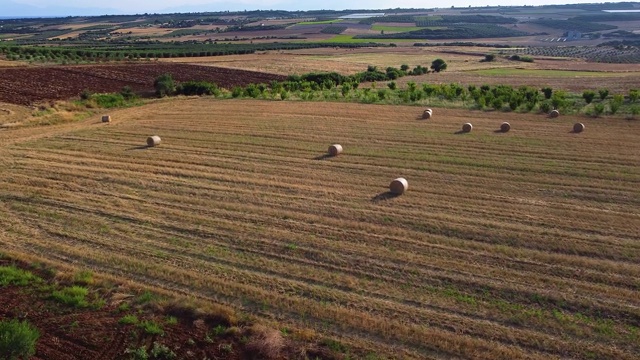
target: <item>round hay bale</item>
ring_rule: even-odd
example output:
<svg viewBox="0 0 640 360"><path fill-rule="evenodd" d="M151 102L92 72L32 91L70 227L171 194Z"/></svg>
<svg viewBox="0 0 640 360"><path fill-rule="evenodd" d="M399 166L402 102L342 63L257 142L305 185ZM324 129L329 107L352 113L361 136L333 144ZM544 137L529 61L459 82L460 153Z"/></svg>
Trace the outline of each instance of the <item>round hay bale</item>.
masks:
<svg viewBox="0 0 640 360"><path fill-rule="evenodd" d="M426 109L423 113L422 118L425 119L429 119L431 118L433 113L432 110L433 109Z"/></svg>
<svg viewBox="0 0 640 360"><path fill-rule="evenodd" d="M555 109L553 110L549 113L549 117L552 118L557 118L560 114L558 110Z"/></svg>
<svg viewBox="0 0 640 360"><path fill-rule="evenodd" d="M332 144L328 149L330 156L334 156L334 157L342 153L343 149L341 145L337 144Z"/></svg>
<svg viewBox="0 0 640 360"><path fill-rule="evenodd" d="M161 141L161 139L159 136L155 135L147 138L147 146L151 147L159 145Z"/></svg>
<svg viewBox="0 0 640 360"><path fill-rule="evenodd" d="M573 127L573 132L576 133L580 133L585 130L585 125L582 123L575 123Z"/></svg>
<svg viewBox="0 0 640 360"><path fill-rule="evenodd" d="M107 115L103 115L101 120L103 123L107 123L111 122L111 116Z"/></svg>
<svg viewBox="0 0 640 360"><path fill-rule="evenodd" d="M508 122L503 122L500 127L500 131L504 133L510 131L511 126L510 125Z"/></svg>
<svg viewBox="0 0 640 360"><path fill-rule="evenodd" d="M400 195L407 191L408 187L408 183L406 179L402 178L395 178L390 184L389 188L391 193L398 195Z"/></svg>
<svg viewBox="0 0 640 360"><path fill-rule="evenodd" d="M466 133L467 133L471 132L473 127L471 123L465 123L462 128L462 131Z"/></svg>

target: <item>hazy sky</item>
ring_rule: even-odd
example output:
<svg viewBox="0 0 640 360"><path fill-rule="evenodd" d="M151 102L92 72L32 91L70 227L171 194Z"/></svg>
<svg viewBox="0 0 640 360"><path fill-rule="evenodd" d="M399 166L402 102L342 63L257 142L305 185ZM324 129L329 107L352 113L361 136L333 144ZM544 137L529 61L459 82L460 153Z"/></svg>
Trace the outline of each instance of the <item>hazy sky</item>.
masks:
<svg viewBox="0 0 640 360"><path fill-rule="evenodd" d="M444 2L417 0L369 0L312 0L308 1L292 0L183 0L179 1L165 0L112 0L101 2L89 2L85 0L0 0L0 17L22 15L34 15L41 16L49 12L55 16L60 16L60 13L73 12L81 8L83 12L95 14L118 13L122 14L185 11L191 12L202 11L246 10L263 9L301 10L320 9L359 9L402 8L425 8L459 6L510 5L533 5L579 3L586 1L558 0L455 0Z"/></svg>

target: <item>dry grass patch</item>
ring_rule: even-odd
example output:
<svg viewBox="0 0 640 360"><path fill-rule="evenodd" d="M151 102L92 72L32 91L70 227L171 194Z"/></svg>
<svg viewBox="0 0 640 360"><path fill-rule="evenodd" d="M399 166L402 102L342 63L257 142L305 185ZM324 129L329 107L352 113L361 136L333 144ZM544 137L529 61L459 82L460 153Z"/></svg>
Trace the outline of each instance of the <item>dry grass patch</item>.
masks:
<svg viewBox="0 0 640 360"><path fill-rule="evenodd" d="M640 141L637 122L615 119L604 122L565 115L552 122L539 114L518 114L517 132L505 137L494 131L513 114L442 109L429 122L417 121L418 107L300 102L227 100L185 97L117 111L112 126L101 126L99 117L59 126L0 130L0 230L4 250L88 268L92 271L152 287L159 294L189 294L193 298L249 313L253 317L339 340L350 349L361 347L385 356L409 358L446 357L489 359L546 359L551 357L636 359L640 354L636 326L640 318L637 280L640 274L639 154L632 151ZM410 196L386 197L389 181L400 175L412 181ZM317 161L318 151L337 141L348 145L348 155L329 161ZM172 138L156 151L140 148L140 140L155 132ZM454 135L468 119L473 119L474 136ZM567 130L580 120L590 129L577 136ZM274 335L264 334L254 337L262 344L280 343ZM237 317L231 324L242 328L243 321Z"/></svg>

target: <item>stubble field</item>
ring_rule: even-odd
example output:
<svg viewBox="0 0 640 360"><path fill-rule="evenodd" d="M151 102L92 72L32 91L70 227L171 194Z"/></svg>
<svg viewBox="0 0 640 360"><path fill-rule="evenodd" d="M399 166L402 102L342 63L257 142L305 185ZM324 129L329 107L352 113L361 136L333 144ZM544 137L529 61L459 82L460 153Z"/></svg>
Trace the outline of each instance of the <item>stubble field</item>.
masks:
<svg viewBox="0 0 640 360"><path fill-rule="evenodd" d="M421 108L354 104L197 99L164 101L112 113L114 122L106 126L96 118L64 125L0 131L0 240L8 251L26 253L230 305L285 327L309 328L349 346L370 349L371 353L412 358L534 359L563 358L636 359L640 354L640 185L640 136L637 120L569 118L548 119L543 116L436 109L432 120L418 120ZM389 181L401 175L409 180L409 191L399 198L387 195ZM323 156L331 143L342 143L346 153L333 159ZM155 148L144 148L147 135L161 135L163 144ZM587 130L579 135L570 132L574 121L584 122ZM502 121L511 121L512 132L495 133ZM474 132L456 135L462 124L471 121Z"/></svg>

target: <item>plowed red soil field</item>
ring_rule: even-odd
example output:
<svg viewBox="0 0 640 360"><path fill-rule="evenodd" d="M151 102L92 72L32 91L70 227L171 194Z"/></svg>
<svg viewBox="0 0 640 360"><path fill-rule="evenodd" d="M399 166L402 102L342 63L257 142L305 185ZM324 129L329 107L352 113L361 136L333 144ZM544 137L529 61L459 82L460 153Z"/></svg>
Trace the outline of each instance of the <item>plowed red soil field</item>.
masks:
<svg viewBox="0 0 640 360"><path fill-rule="evenodd" d="M267 83L273 80L283 80L285 76L258 72L195 65L164 63L142 64L98 65L8 68L0 69L0 102L4 102L27 105L42 101L67 99L78 95L85 89L94 92L116 92L128 85L135 91L148 91L153 89L154 78L166 73L172 74L175 80L180 81L199 80L213 82L224 88L230 88L234 86L245 86L251 83Z"/></svg>

